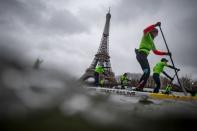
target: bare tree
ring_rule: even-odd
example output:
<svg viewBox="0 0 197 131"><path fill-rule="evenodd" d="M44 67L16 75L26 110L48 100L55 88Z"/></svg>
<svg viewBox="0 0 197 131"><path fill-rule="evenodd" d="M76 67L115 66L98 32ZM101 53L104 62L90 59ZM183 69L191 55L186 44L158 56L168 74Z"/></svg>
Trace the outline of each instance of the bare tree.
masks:
<svg viewBox="0 0 197 131"><path fill-rule="evenodd" d="M192 90L192 82L191 75L186 75L182 77L181 76L180 81L181 83L183 87L184 87L188 90Z"/></svg>

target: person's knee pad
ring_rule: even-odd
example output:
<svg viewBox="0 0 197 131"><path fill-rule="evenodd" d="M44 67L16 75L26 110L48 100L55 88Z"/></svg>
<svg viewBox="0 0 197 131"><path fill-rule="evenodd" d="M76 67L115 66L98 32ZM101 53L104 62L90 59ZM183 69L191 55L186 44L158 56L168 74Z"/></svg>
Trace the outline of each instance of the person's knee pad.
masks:
<svg viewBox="0 0 197 131"><path fill-rule="evenodd" d="M150 70L147 68L146 68L143 70L144 74L150 74Z"/></svg>

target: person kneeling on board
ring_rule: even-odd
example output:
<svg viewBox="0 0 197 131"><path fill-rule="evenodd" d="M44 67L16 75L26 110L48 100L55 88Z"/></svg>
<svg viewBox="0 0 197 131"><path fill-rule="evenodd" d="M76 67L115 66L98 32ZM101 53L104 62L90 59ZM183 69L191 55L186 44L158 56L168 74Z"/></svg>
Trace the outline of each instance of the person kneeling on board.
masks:
<svg viewBox="0 0 197 131"><path fill-rule="evenodd" d="M165 87L165 91L161 93L166 94L172 94L172 88L171 84L169 84Z"/></svg>
<svg viewBox="0 0 197 131"><path fill-rule="evenodd" d="M127 75L129 74L125 73L124 74L120 76L120 79L121 89L125 89L125 86L128 86L128 81L130 81L127 77Z"/></svg>

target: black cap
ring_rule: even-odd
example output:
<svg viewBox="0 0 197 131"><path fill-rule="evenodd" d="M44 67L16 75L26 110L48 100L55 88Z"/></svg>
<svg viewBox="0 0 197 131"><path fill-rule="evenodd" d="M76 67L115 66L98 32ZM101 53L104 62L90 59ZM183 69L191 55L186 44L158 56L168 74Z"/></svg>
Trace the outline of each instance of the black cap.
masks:
<svg viewBox="0 0 197 131"><path fill-rule="evenodd" d="M163 62L167 62L169 61L165 58L162 58L161 61Z"/></svg>

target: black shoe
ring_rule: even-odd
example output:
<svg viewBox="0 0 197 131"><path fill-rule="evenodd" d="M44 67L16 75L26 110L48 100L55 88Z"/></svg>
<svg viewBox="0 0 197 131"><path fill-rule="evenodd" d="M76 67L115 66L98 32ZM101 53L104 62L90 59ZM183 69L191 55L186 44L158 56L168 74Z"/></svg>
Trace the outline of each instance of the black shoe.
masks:
<svg viewBox="0 0 197 131"><path fill-rule="evenodd" d="M159 93L159 90L153 90L153 93Z"/></svg>

